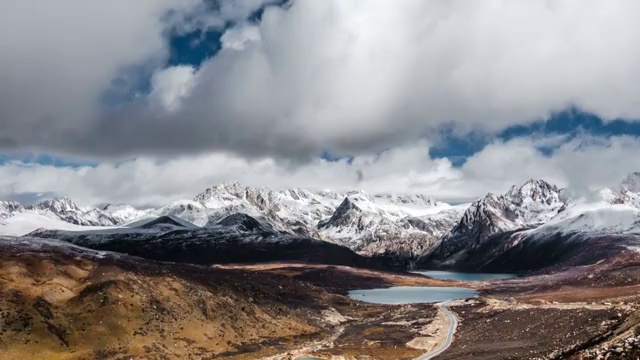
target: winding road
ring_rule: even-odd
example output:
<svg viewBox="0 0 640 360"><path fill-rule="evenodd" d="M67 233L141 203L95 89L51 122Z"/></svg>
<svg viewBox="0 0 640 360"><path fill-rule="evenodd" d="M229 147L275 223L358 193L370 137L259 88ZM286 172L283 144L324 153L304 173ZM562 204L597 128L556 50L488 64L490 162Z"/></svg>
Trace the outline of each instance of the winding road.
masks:
<svg viewBox="0 0 640 360"><path fill-rule="evenodd" d="M438 304L438 309L446 315L449 320L449 327L447 331L446 339L441 345L434 349L414 359L415 360L427 360L432 359L444 352L451 344L453 340L453 336L456 330L458 323L456 316L447 308L447 304L451 301L446 301Z"/></svg>

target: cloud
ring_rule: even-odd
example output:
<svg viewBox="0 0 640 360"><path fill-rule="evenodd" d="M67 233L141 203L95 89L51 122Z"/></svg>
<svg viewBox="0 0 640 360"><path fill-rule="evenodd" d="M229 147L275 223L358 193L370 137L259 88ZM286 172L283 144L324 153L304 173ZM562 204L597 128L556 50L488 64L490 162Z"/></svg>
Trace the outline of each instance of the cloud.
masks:
<svg viewBox="0 0 640 360"><path fill-rule="evenodd" d="M13 162L0 167L0 198L16 198L22 194L52 193L71 197L85 205L112 203L129 203L140 207L165 205L175 200L192 198L208 187L227 181L238 181L249 186L267 186L275 189L301 187L318 190L325 189L344 190L363 189L369 192L420 193L442 200L457 203L475 200L488 192L505 193L513 184L521 184L532 178L540 178L570 189L574 196L588 196L598 187L616 185L631 171L640 169L640 139L622 136L605 139L582 136L561 145L548 157L537 150L541 143L547 143L547 139L521 138L491 144L468 160L462 168L453 167L447 159L431 159L428 152L429 144L423 141L388 150L376 155L357 156L350 160L331 161L315 159L303 165L294 166L289 162L272 158L248 159L229 153L216 153L162 160L150 158L140 158L120 163L104 163L96 167L61 167Z"/></svg>
<svg viewBox="0 0 640 360"><path fill-rule="evenodd" d="M194 86L194 75L195 69L190 66L174 66L162 70L155 73L151 80L152 91L149 96L151 103L160 106L163 111L172 112L178 110L183 99L187 97L191 92Z"/></svg>
<svg viewBox="0 0 640 360"><path fill-rule="evenodd" d="M34 149L93 157L113 157L199 154L219 151L254 160L263 157L308 162L324 150L339 154L369 154L431 138L443 124L460 133L470 130L491 132L548 116L550 112L574 106L608 119L619 117L640 119L640 24L634 15L640 13L640 3L634 0L463 1L387 0L294 0L286 7L267 7L260 25L248 25L241 20L271 1L222 2L218 10L206 12L201 1L172 2L168 0L112 1L99 4L82 0L66 0L34 6L30 1L10 0L0 3L0 108L1 144L9 150ZM125 106L105 107L100 99L124 66L145 63L156 80L171 73L157 65L166 53L166 21L184 29L235 23L222 38L226 46L192 75L194 86L185 92L185 81L156 82L151 94L180 94L180 106L159 111L150 98L142 97Z"/></svg>

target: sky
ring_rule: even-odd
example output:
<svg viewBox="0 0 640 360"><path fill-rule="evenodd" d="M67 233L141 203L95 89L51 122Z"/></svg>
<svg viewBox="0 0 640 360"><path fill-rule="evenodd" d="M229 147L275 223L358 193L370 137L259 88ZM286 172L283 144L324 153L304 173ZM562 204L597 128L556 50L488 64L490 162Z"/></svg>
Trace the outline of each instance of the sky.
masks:
<svg viewBox="0 0 640 360"><path fill-rule="evenodd" d="M136 0L60 0L56 1L4 0L0 8L0 198L29 202L45 196L69 196L82 205L126 203L140 207L161 206L178 199L191 198L211 185L231 181L274 188L297 187L340 190L357 188L372 192L419 193L455 203L473 200L489 192L500 193L531 178L544 179L586 197L600 187L614 185L640 166L640 74L640 3L634 0L447 0Z"/></svg>

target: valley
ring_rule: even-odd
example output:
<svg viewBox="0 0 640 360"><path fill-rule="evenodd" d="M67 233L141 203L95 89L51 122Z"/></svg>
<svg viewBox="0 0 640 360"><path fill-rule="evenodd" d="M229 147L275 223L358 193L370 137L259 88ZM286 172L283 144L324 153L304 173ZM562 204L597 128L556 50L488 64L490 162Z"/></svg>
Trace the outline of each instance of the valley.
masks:
<svg viewBox="0 0 640 360"><path fill-rule="evenodd" d="M211 188L193 199L158 209L137 210L123 205L92 209L81 208L68 199L52 200L38 205L2 204L0 251L0 358L13 359L303 359L510 359L624 359L635 354L640 333L640 236L638 230L640 195L629 186L640 174L632 174L619 187L602 190L602 201L588 206L545 181L532 180L499 196L491 194L471 204L451 206L423 196L370 195L360 192L345 193L254 189L230 183ZM472 274L448 273L441 270L464 271Z"/></svg>
<svg viewBox="0 0 640 360"><path fill-rule="evenodd" d="M640 360L640 40L640 1L503 0L0 0L0 360Z"/></svg>

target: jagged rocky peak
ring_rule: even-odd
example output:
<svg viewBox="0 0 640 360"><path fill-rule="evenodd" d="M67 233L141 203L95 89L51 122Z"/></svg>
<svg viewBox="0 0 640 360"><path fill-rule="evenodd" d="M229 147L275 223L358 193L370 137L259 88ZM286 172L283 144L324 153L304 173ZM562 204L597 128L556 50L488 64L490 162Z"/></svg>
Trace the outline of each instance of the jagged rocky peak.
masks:
<svg viewBox="0 0 640 360"><path fill-rule="evenodd" d="M23 208L21 204L17 202L13 201L4 201L0 200L0 211L12 212L19 211Z"/></svg>
<svg viewBox="0 0 640 360"><path fill-rule="evenodd" d="M290 189L281 191L280 193L285 196L292 198L294 200L308 200L313 199L314 195L313 193L305 189L297 188L293 189Z"/></svg>
<svg viewBox="0 0 640 360"><path fill-rule="evenodd" d="M245 201L262 209L270 206L273 202L275 193L268 189L248 187L235 182L225 183L207 189L202 193L195 197L194 201L198 202L208 208L219 208L229 205L236 204L241 201Z"/></svg>
<svg viewBox="0 0 640 360"><path fill-rule="evenodd" d="M213 199L217 199L223 197L242 198L244 193L245 188L235 181L230 183L223 183L207 189L203 192L197 195L194 199L194 201L205 203Z"/></svg>
<svg viewBox="0 0 640 360"><path fill-rule="evenodd" d="M343 201L338 207L333 214L328 220L319 222L318 228L322 229L330 226L334 227L345 226L349 224L354 216L363 212L349 197L345 197Z"/></svg>
<svg viewBox="0 0 640 360"><path fill-rule="evenodd" d="M33 206L37 209L44 210L49 210L55 213L80 212L81 210L74 201L67 197L58 198L49 200L45 200Z"/></svg>
<svg viewBox="0 0 640 360"><path fill-rule="evenodd" d="M505 196L509 198L514 204L521 204L528 199L542 204L551 205L555 203L563 203L567 201L566 190L562 189L543 180L532 180L534 179L528 181L520 187L514 186L509 190Z"/></svg>
<svg viewBox="0 0 640 360"><path fill-rule="evenodd" d="M531 180L520 186L513 186L506 194L498 196L491 193L473 203L465 212L458 226L453 229L453 233L468 233L470 230L479 241L492 233L537 225L547 221L565 208L567 200L566 191L543 180Z"/></svg>
<svg viewBox="0 0 640 360"><path fill-rule="evenodd" d="M24 210L23 206L19 203L12 201L0 201L0 219L5 219L14 215L15 213L20 212Z"/></svg>

